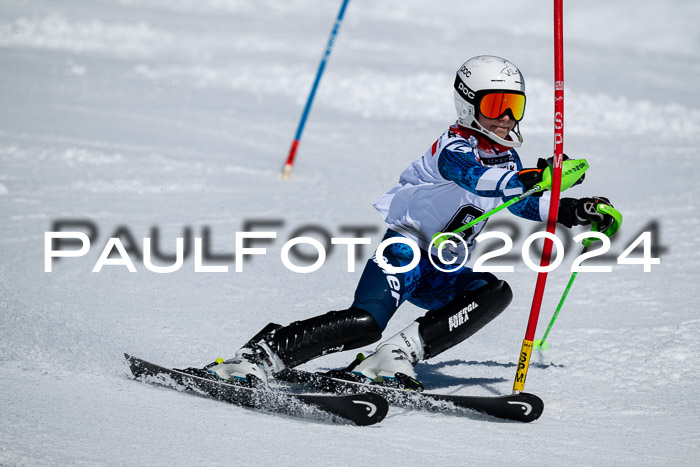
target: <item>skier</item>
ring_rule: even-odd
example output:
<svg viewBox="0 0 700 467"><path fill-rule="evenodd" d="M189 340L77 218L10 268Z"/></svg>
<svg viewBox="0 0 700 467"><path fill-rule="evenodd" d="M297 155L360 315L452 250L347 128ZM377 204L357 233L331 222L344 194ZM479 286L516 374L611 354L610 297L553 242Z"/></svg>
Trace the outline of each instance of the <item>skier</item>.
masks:
<svg viewBox="0 0 700 467"><path fill-rule="evenodd" d="M415 363L435 356L468 338L501 313L512 301L512 293L508 283L489 273L475 272L465 266L446 273L435 267L446 262L429 261L440 253L430 241L436 232L451 232L487 211L531 188L541 181L548 162L540 159L536 168L524 169L516 150L524 141L518 127L524 113L526 97L523 75L512 62L495 56L477 56L466 61L456 73L454 96L458 120L437 139L421 158L410 164L401 175L399 183L378 199L374 206L389 226L384 239L413 240L420 247L420 259L417 266L405 273L391 273L378 266L376 254L367 261L350 308L327 313L283 326L270 324L243 346L232 359L209 366L207 370L190 370L245 385L264 385L275 373L328 353L359 348L376 342L401 303L406 301L429 311L395 335L380 343L374 353L363 359L361 355L341 374L355 380L416 390L423 390L414 369ZM567 227L597 222L600 231L605 231L614 219L595 210L598 203L611 204L604 197L561 198L557 221ZM536 221L546 220L550 202L550 192L540 196L531 196L508 208L514 215ZM461 261L468 257L473 241L486 224L485 220L460 234L465 241L442 252L442 257ZM410 264L414 253L406 243L396 242L383 249L383 259L395 269Z"/></svg>

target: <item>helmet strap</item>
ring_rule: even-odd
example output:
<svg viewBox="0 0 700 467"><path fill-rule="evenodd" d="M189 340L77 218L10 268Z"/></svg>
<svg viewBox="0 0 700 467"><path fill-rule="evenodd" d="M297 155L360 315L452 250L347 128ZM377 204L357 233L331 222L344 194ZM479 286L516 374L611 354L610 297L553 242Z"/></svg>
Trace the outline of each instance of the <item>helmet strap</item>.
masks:
<svg viewBox="0 0 700 467"><path fill-rule="evenodd" d="M517 137L517 141L512 140L510 141L501 138L494 133L488 130L479 123L475 117L472 123L472 127L477 131L485 135L489 138L490 142L494 142L498 144L509 148L513 148L520 147L523 141L522 135L519 130L519 122L517 122L512 131Z"/></svg>
<svg viewBox="0 0 700 467"><path fill-rule="evenodd" d="M519 121L517 121L512 131L517 137L518 142L521 143L523 142L523 138L520 132L519 127Z"/></svg>

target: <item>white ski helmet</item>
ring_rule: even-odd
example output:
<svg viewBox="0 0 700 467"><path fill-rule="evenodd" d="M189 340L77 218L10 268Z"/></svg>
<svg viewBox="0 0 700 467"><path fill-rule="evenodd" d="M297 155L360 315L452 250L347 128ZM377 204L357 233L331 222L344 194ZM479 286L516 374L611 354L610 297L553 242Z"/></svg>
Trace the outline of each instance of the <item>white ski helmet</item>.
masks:
<svg viewBox="0 0 700 467"><path fill-rule="evenodd" d="M455 90L454 95L459 125L473 129L485 135L498 144L509 147L519 147L523 140L519 130L519 122L522 118L525 105L525 85L523 76L517 67L509 61L495 56L482 55L470 59L463 64L457 72L454 86ZM497 118L510 110L511 116L516 122L513 132L517 138L508 140L501 138L481 125L477 121L479 114L484 112L482 105L483 97L494 93L499 97L494 102L494 96L489 96L490 103L488 107L493 115L484 115L489 118Z"/></svg>

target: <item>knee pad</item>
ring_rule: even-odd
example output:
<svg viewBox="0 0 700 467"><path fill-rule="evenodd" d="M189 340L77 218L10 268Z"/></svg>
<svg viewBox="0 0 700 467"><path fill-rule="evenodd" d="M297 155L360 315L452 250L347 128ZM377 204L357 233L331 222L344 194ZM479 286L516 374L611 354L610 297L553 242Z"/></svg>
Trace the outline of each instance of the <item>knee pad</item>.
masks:
<svg viewBox="0 0 700 467"><path fill-rule="evenodd" d="M378 341L381 337L381 330L376 321L369 312L358 308L350 308L346 310L333 311L301 321L297 321L283 327L271 323L256 336L258 340L263 339L268 345L280 358L286 367L293 367L312 359L329 353L358 348Z"/></svg>
<svg viewBox="0 0 700 467"><path fill-rule="evenodd" d="M416 320L419 324L419 332L424 344L425 359L433 357L461 342L477 332L501 313L512 302L512 292L508 284L502 280L497 280L475 290L466 291L442 308L430 311L425 315Z"/></svg>

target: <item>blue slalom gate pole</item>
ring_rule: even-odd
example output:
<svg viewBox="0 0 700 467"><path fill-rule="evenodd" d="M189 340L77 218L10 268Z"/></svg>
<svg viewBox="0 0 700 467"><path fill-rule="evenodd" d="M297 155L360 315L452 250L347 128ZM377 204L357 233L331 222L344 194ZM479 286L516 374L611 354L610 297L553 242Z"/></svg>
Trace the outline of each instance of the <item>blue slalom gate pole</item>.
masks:
<svg viewBox="0 0 700 467"><path fill-rule="evenodd" d="M332 30L324 53L318 68L316 76L309 95L304 109L293 141L285 164L281 176L285 179L289 178L301 136L317 89L325 68L327 60L331 53L332 48L343 18L349 0L343 0L341 7Z"/></svg>

